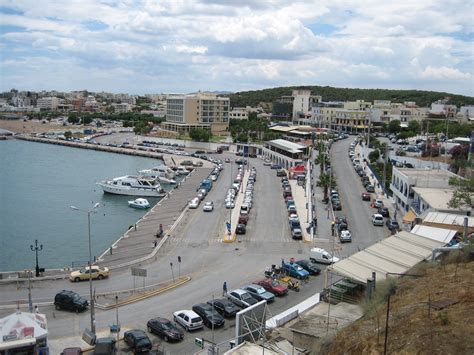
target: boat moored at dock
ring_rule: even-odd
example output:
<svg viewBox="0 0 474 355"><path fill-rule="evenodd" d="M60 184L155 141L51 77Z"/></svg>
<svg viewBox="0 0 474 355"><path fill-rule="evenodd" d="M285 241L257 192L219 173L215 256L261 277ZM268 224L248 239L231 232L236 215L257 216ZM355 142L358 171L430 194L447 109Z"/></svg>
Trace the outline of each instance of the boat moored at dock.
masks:
<svg viewBox="0 0 474 355"><path fill-rule="evenodd" d="M97 184L103 189L104 193L108 193L115 194L133 196L158 197L162 197L166 194L157 179L151 177L126 175L127 176L118 177L111 180L103 181Z"/></svg>
<svg viewBox="0 0 474 355"><path fill-rule="evenodd" d="M131 207L139 209L146 209L150 207L150 203L146 199L142 198L136 198L138 199L128 201L128 206Z"/></svg>

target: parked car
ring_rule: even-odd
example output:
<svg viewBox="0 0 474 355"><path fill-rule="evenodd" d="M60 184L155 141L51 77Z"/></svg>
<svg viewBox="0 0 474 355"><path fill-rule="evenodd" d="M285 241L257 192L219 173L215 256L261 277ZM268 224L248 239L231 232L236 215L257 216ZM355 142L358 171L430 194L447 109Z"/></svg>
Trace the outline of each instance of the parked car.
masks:
<svg viewBox="0 0 474 355"><path fill-rule="evenodd" d="M247 225L249 217L249 215L240 215L238 220L238 224L242 224Z"/></svg>
<svg viewBox="0 0 474 355"><path fill-rule="evenodd" d="M341 200L336 200L332 201L332 206L333 210L341 210L342 208L340 201Z"/></svg>
<svg viewBox="0 0 474 355"><path fill-rule="evenodd" d="M382 215L384 217L388 217L390 216L389 211L387 207L381 207L379 208L378 209L378 213Z"/></svg>
<svg viewBox="0 0 474 355"><path fill-rule="evenodd" d="M251 284L246 286L242 287L242 289L250 293L250 295L259 301L263 300L267 301L267 303L273 302L275 298L274 294L265 290L262 286L254 284Z"/></svg>
<svg viewBox="0 0 474 355"><path fill-rule="evenodd" d="M235 317L235 315L242 309L228 299L224 298L220 299L218 299L210 300L206 303L212 306L213 305L216 310L224 317L229 318Z"/></svg>
<svg viewBox="0 0 474 355"><path fill-rule="evenodd" d="M374 214L372 217L372 222L374 226L383 226L384 222L384 219L382 215L380 214Z"/></svg>
<svg viewBox="0 0 474 355"><path fill-rule="evenodd" d="M278 169L276 175L278 177L287 176L287 175L286 171L282 169Z"/></svg>
<svg viewBox="0 0 474 355"><path fill-rule="evenodd" d="M224 318L210 305L206 303L200 303L193 306L192 310L202 318L204 325L208 327L208 328L219 327L223 326L225 322Z"/></svg>
<svg viewBox="0 0 474 355"><path fill-rule="evenodd" d="M399 229L399 225L396 219L387 219L386 221L386 225L390 231L398 231Z"/></svg>
<svg viewBox="0 0 474 355"><path fill-rule="evenodd" d="M375 192L375 187L371 184L367 184L369 185L365 185L367 186L365 187L367 192Z"/></svg>
<svg viewBox="0 0 474 355"><path fill-rule="evenodd" d="M190 201L188 206L189 206L190 209L195 209L199 206L200 200L197 196L196 198L194 198Z"/></svg>
<svg viewBox="0 0 474 355"><path fill-rule="evenodd" d="M161 337L166 342L176 341L180 341L184 339L184 334L181 329L177 328L175 324L169 320L165 318L154 318L147 321L147 326L148 332L155 334Z"/></svg>
<svg viewBox="0 0 474 355"><path fill-rule="evenodd" d="M374 202L374 207L379 208L384 206L384 204L382 200L380 199L376 199Z"/></svg>
<svg viewBox="0 0 474 355"><path fill-rule="evenodd" d="M363 192L361 195L362 200L365 201L369 201L371 200L371 196L369 192Z"/></svg>
<svg viewBox="0 0 474 355"><path fill-rule="evenodd" d="M293 239L297 240L301 240L303 237L302 231L301 228L296 227L292 227L294 228L291 228L291 235Z"/></svg>
<svg viewBox="0 0 474 355"><path fill-rule="evenodd" d="M269 167L272 169L281 169L282 168L281 165L277 164L273 164Z"/></svg>
<svg viewBox="0 0 474 355"><path fill-rule="evenodd" d="M131 348L134 353L147 352L152 349L152 344L146 333L142 330L138 329L135 329L124 332L124 340L127 345Z"/></svg>
<svg viewBox="0 0 474 355"><path fill-rule="evenodd" d="M246 234L246 225L244 224L237 224L235 231L235 233L239 235L243 235Z"/></svg>
<svg viewBox="0 0 474 355"><path fill-rule="evenodd" d="M245 308L257 303L258 301L250 295L247 291L241 289L237 289L232 291L227 294L228 299L230 300L238 306Z"/></svg>
<svg viewBox="0 0 474 355"><path fill-rule="evenodd" d="M88 301L83 298L78 294L72 291L64 290L56 294L54 299L54 303L56 310L62 309L77 312L75 313L81 312L86 310L88 306Z"/></svg>
<svg viewBox="0 0 474 355"><path fill-rule="evenodd" d="M339 234L339 238L341 243L347 242L351 242L352 241L352 237L350 231L348 230L342 230Z"/></svg>
<svg viewBox="0 0 474 355"><path fill-rule="evenodd" d="M282 284L279 282L270 278L266 278L266 279L259 280L254 282L254 284L262 286L266 290L272 293L277 296L283 296L287 294L288 293L288 289L286 285Z"/></svg>
<svg viewBox="0 0 474 355"><path fill-rule="evenodd" d="M92 267L87 266L76 271L74 271L70 274L69 279L70 281L77 282L85 280L89 280L89 278L101 280L109 276L109 269L106 267L102 267L94 265L92 265Z"/></svg>
<svg viewBox="0 0 474 355"><path fill-rule="evenodd" d="M193 311L191 310L181 310L173 313L174 321L178 323L182 326L188 331L199 329L203 327L203 321L201 317Z"/></svg>
<svg viewBox="0 0 474 355"><path fill-rule="evenodd" d="M301 260L294 262L303 268L305 270L311 275L319 275L321 271L321 269L315 264L309 260Z"/></svg>
<svg viewBox="0 0 474 355"><path fill-rule="evenodd" d="M295 277L299 279L306 279L310 276L309 275L308 271L304 270L301 266L295 263L288 262L282 261L282 270L290 276Z"/></svg>

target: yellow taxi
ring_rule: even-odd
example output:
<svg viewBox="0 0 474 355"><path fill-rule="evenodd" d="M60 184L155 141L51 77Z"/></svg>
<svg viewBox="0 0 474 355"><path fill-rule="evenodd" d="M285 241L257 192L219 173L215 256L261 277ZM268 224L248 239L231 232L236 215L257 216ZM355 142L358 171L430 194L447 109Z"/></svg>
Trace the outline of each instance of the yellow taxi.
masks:
<svg viewBox="0 0 474 355"><path fill-rule="evenodd" d="M69 277L70 281L74 282L78 282L84 280L89 280L89 279L91 275L92 279L97 279L101 280L109 276L109 269L106 267L101 267L94 265L89 269L89 267L87 266L71 273Z"/></svg>

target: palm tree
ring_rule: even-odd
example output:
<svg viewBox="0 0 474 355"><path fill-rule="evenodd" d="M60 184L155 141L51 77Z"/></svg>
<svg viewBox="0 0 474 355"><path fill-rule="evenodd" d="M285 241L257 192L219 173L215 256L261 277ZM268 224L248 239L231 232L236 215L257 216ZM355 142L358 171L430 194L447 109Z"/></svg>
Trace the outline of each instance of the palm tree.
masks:
<svg viewBox="0 0 474 355"><path fill-rule="evenodd" d="M329 188L333 188L336 186L336 182L333 176L329 173L322 173L319 178L318 183L317 181L317 186L323 188L324 200L326 201L328 198L328 192Z"/></svg>

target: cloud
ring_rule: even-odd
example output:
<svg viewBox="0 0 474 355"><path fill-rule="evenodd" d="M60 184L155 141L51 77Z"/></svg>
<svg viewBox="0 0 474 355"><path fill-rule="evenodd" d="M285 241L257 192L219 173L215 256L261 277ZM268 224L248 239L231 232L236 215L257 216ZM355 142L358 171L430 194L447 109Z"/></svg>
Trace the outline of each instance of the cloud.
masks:
<svg viewBox="0 0 474 355"><path fill-rule="evenodd" d="M51 1L46 3L33 0L3 0L0 9L0 45L3 53L0 89L6 90L12 87L34 90L47 84L52 89L74 90L79 89L114 91L118 89L132 93L161 92L190 92L196 90L244 90L285 85L314 84L357 87L420 88L473 95L473 34L472 5L460 0L400 0L396 2L366 0L363 6L352 0L203 0L111 0Z"/></svg>

